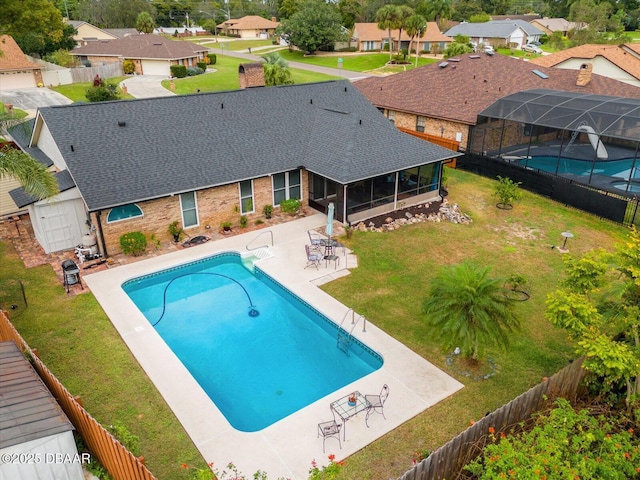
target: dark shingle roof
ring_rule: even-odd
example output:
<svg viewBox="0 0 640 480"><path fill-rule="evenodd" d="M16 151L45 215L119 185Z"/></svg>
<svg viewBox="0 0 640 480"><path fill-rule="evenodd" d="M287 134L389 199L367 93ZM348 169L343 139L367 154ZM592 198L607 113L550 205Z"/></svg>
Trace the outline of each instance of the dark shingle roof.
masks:
<svg viewBox="0 0 640 480"><path fill-rule="evenodd" d="M593 74L587 86L576 86L578 71L544 67L503 55L461 55L458 62L449 61L449 65L442 69L439 63L428 65L408 72L386 77L370 77L353 83L375 106L436 118L444 119L472 125L476 123L478 113L499 99L513 93L539 88L594 94L602 94L640 99L640 88L615 80ZM543 72L548 78L543 78L535 74L534 69Z"/></svg>
<svg viewBox="0 0 640 480"><path fill-rule="evenodd" d="M23 188L21 187L9 191L9 194L16 205L21 208L34 203L38 200L25 192ZM58 183L59 191L63 192L76 186L68 170L62 170L64 171L57 172L53 174Z"/></svg>
<svg viewBox="0 0 640 480"><path fill-rule="evenodd" d="M456 153L401 133L346 80L312 84L248 89L228 92L41 108L39 112L53 136L88 207L91 211L168 195L226 184L301 167L344 184L402 169L455 157Z"/></svg>
<svg viewBox="0 0 640 480"><path fill-rule="evenodd" d="M32 119L22 122L8 129L8 132L16 143L19 145L22 150L47 167L51 167L53 165L53 161L48 157L37 147L28 147L35 122L35 119Z"/></svg>
<svg viewBox="0 0 640 480"><path fill-rule="evenodd" d="M72 425L38 375L15 344L11 342L0 342L0 419L0 449L61 433L75 429Z"/></svg>

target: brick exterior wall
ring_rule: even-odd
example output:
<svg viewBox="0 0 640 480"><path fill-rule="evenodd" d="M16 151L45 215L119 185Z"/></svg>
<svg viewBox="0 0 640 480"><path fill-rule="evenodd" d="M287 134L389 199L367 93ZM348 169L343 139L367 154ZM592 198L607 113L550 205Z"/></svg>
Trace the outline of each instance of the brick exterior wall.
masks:
<svg viewBox="0 0 640 480"><path fill-rule="evenodd" d="M469 125L456 122L426 117L424 133L435 136L447 138L447 139L456 140L456 133L460 132L462 135L460 142L461 147L466 148L469 130ZM395 111L395 126L411 130L416 132L417 119L417 115L405 112ZM388 110L385 110L385 116L388 116ZM440 130L444 126L444 131Z"/></svg>
<svg viewBox="0 0 640 480"><path fill-rule="evenodd" d="M179 194L136 204L143 210L143 217L127 219L107 224L107 218L110 210L106 210L101 213L100 220L104 241L108 255L121 253L119 239L122 234L137 231L144 233L149 241L152 235L162 242L168 242L173 240L168 231L169 224L177 220L182 227L182 217ZM199 225L185 229L185 233L192 237L199 235L205 235L219 231L221 222L231 221L235 227L239 225L240 217L239 209L240 203L239 185L235 183L196 192L197 206ZM254 213L247 214L249 224L253 224L257 219L264 217L263 212L264 206L273 203L271 176L258 178L253 180ZM306 171L302 171L302 206L308 206L308 175ZM91 220L94 226L98 226L97 213L91 213ZM98 235L99 249L104 252L104 247ZM205 228L209 225L210 229Z"/></svg>

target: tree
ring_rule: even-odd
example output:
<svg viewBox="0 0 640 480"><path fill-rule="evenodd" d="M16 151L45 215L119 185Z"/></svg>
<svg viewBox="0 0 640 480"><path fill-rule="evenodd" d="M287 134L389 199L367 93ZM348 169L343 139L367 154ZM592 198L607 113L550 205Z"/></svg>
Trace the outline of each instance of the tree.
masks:
<svg viewBox="0 0 640 480"><path fill-rule="evenodd" d="M139 14L144 11L151 13L153 12L153 6L148 0L81 0L78 6L78 18L102 28L131 28L136 25L136 20ZM179 17L184 22L186 12L190 12L190 7L179 2L175 2L168 8L173 10L174 15Z"/></svg>
<svg viewBox="0 0 640 480"><path fill-rule="evenodd" d="M263 56L265 61L263 64L265 79L265 86L288 85L294 83L292 79L288 64L277 52L272 52Z"/></svg>
<svg viewBox="0 0 640 480"><path fill-rule="evenodd" d="M479 4L479 2L475 2L470 0L459 0L456 4L452 12L451 16L451 20L458 21L468 21L469 18L474 15L483 13L482 9Z"/></svg>
<svg viewBox="0 0 640 480"><path fill-rule="evenodd" d="M460 35L456 35L453 42L450 43L443 53L445 58L449 58L464 54L473 52L473 48L470 43L470 39L468 36Z"/></svg>
<svg viewBox="0 0 640 480"><path fill-rule="evenodd" d="M291 17L299 11L298 0L282 0L281 5L278 11L280 15L283 19L287 19Z"/></svg>
<svg viewBox="0 0 640 480"><path fill-rule="evenodd" d="M576 342L575 350L578 355L585 356L584 368L594 375L593 383L602 383L603 394L613 394L619 389L626 393L626 401L629 406L640 403L640 233L633 227L627 240L617 245L613 254L600 250L589 252L579 259L565 256L567 276L560 284L561 288L548 295L546 317L552 324L566 330L570 338Z"/></svg>
<svg viewBox="0 0 640 480"><path fill-rule="evenodd" d="M388 4L383 7L376 12L376 16L375 18L379 29L384 30L388 30L389 61L392 61L392 46L393 42L392 40L391 31L400 27L400 22L398 14L398 9L396 5Z"/></svg>
<svg viewBox="0 0 640 480"><path fill-rule="evenodd" d="M432 281L429 296L422 306L427 317L426 321L440 341L443 348L449 351L459 347L463 357L469 360L478 361L484 356L487 347L493 345L505 347L509 344L509 334L519 329L520 321L514 310L515 302L504 294L504 279L489 277L490 269L469 262L443 268Z"/></svg>
<svg viewBox="0 0 640 480"><path fill-rule="evenodd" d="M406 33L410 36L409 51L409 59L411 55L412 47L414 38L419 38L423 36L427 29L427 23L425 18L421 15L415 14L406 20L405 25ZM417 46L416 51L420 50ZM417 63L417 57L416 60Z"/></svg>
<svg viewBox="0 0 640 480"><path fill-rule="evenodd" d="M73 27L65 29L60 11L48 0L3 0L0 18L0 32L12 36L24 53L42 55L64 48L60 43L65 41L66 37L74 32Z"/></svg>
<svg viewBox="0 0 640 480"><path fill-rule="evenodd" d="M290 44L295 46L307 53L313 53L322 48L331 48L336 41L343 39L343 35L340 15L333 3L327 3L322 0L305 0L301 5L299 10L291 18L284 20L275 32L285 37Z"/></svg>
<svg viewBox="0 0 640 480"><path fill-rule="evenodd" d="M144 11L139 13L136 20L136 30L141 33L149 34L154 32L155 26L155 22L148 11Z"/></svg>
<svg viewBox="0 0 640 480"><path fill-rule="evenodd" d="M357 20L361 17L363 11L363 7L361 3L357 0L339 0L338 5L338 10L341 16L342 20L342 25L348 29L352 29Z"/></svg>
<svg viewBox="0 0 640 480"><path fill-rule="evenodd" d="M498 206L502 208L510 208L513 202L521 198L521 193L518 189L522 182L515 182L507 177L502 177L497 175L498 182L494 187L494 194L498 199Z"/></svg>
<svg viewBox="0 0 640 480"><path fill-rule="evenodd" d="M59 193L58 183L52 173L48 171L46 167L27 154L20 150L8 146L4 146L0 148L0 178L7 177L12 177L18 180L23 187L26 193L39 200L44 199Z"/></svg>
<svg viewBox="0 0 640 480"><path fill-rule="evenodd" d="M434 21L437 23L439 23L441 19L446 19L451 17L452 11L452 5L451 0L432 0L434 1L424 3L424 8L419 7L417 11L426 17L430 21Z"/></svg>

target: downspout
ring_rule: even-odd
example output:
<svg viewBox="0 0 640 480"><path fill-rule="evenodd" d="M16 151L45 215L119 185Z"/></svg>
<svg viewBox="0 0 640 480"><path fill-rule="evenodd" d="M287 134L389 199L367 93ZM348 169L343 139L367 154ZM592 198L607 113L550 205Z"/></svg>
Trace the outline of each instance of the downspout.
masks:
<svg viewBox="0 0 640 480"><path fill-rule="evenodd" d="M98 235L103 248L103 255L106 259L107 258L109 257L106 244L104 237L103 230L101 222L101 212L100 210L96 212L97 228Z"/></svg>
<svg viewBox="0 0 640 480"><path fill-rule="evenodd" d="M397 207L398 201L399 179L399 171L397 171L395 177L395 185L394 200L394 204L393 211L397 210L398 206Z"/></svg>
<svg viewBox="0 0 640 480"><path fill-rule="evenodd" d="M346 224L351 225L350 221L348 221L347 214L347 187L346 183L343 187L343 223L348 223Z"/></svg>

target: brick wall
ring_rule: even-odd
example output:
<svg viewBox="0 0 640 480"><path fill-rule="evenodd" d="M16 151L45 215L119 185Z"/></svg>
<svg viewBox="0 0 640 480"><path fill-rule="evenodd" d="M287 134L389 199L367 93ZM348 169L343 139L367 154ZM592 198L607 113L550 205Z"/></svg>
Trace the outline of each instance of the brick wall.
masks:
<svg viewBox="0 0 640 480"><path fill-rule="evenodd" d="M142 231L149 241L152 234L162 242L170 242L172 238L168 231L169 224L177 220L182 227L182 217L180 203L180 195L171 196L136 204L143 210L143 217L140 217L107 223L108 209L102 212L100 221L108 255L121 253L119 241L121 235L127 233L135 231ZM185 233L192 237L218 231L222 222L230 221L235 226L239 225L240 217L239 209L240 205L239 186L236 183L199 191L196 194L199 225L185 229ZM253 180L254 196L254 213L248 214L247 217L250 225L263 216L263 206L273 203L271 176L258 178ZM308 206L308 172L302 171L302 205ZM91 219L93 224L98 225L96 214L92 212ZM105 245L99 245L103 253ZM209 225L210 229L205 228Z"/></svg>
<svg viewBox="0 0 640 480"><path fill-rule="evenodd" d="M459 142L462 147L466 147L469 129L468 125L446 120L426 117L424 133L453 140L456 140L456 133L460 132L463 135L461 141ZM403 128L416 131L417 119L417 115L405 112L395 111L395 123L396 127ZM385 111L385 116L388 116L388 111ZM441 130L444 126L444 131Z"/></svg>

